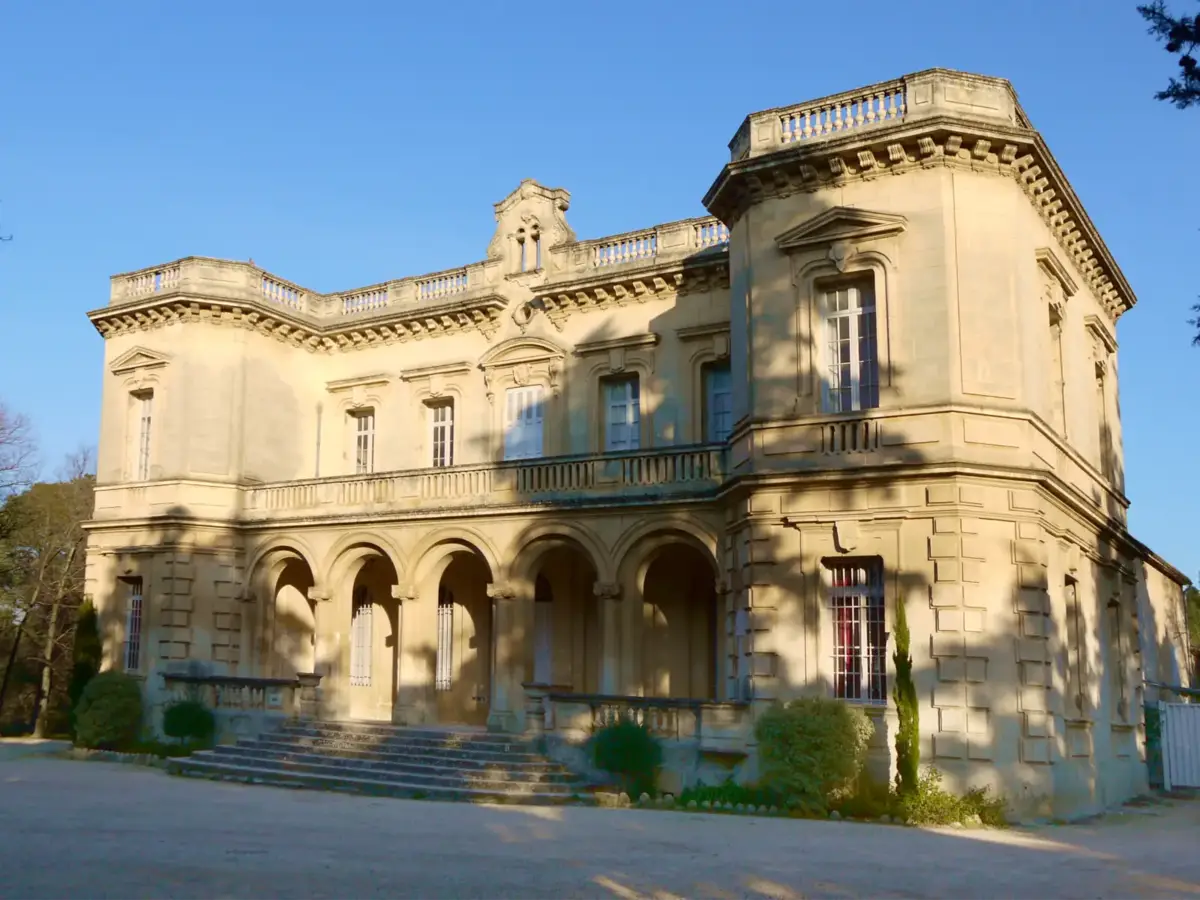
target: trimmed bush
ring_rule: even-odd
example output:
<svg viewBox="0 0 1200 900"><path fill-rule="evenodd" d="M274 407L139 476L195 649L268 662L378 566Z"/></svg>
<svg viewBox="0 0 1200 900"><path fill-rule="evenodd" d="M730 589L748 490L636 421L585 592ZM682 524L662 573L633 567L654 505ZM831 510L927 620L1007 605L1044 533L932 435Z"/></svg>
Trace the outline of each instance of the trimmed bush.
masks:
<svg viewBox="0 0 1200 900"><path fill-rule="evenodd" d="M992 795L987 787L969 789L963 797L957 797L941 787L942 774L933 767L928 767L920 775L916 791L898 795L896 799L897 813L903 820L915 825L948 825L963 822L973 816L978 816L981 824L1003 828L1007 823L1004 799Z"/></svg>
<svg viewBox="0 0 1200 900"><path fill-rule="evenodd" d="M850 792L865 762L868 744L874 727L863 711L837 700L810 696L768 709L759 719L755 728L764 786L788 798L806 812L824 812L831 801Z"/></svg>
<svg viewBox="0 0 1200 900"><path fill-rule="evenodd" d="M172 703L163 710L163 732L168 736L187 743L206 744L212 741L216 728L215 715L204 704L196 700L183 700Z"/></svg>
<svg viewBox="0 0 1200 900"><path fill-rule="evenodd" d="M762 806L784 808L786 799L769 788L753 785L741 785L730 779L719 785L707 785L699 783L682 791L678 801L679 805L686 807L693 800L698 806L706 801L714 805L728 803L735 805L742 804L749 807Z"/></svg>
<svg viewBox="0 0 1200 900"><path fill-rule="evenodd" d="M75 743L86 748L116 750L137 740L142 725L143 707L140 683L134 678L124 672L108 671L100 673L90 680L84 689L75 713Z"/></svg>
<svg viewBox="0 0 1200 900"><path fill-rule="evenodd" d="M661 744L646 728L628 719L623 719L615 723L604 726L593 735L591 746L594 765L618 777L626 793L633 799L644 793L654 796L656 792L657 776L662 763L663 753Z"/></svg>

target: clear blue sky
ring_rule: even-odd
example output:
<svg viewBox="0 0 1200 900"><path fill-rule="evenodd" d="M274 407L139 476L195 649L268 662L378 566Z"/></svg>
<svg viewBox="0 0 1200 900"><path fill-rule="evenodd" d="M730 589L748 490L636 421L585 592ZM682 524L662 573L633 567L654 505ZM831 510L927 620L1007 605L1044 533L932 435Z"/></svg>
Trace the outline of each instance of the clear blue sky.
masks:
<svg viewBox="0 0 1200 900"><path fill-rule="evenodd" d="M490 207L526 176L572 191L571 223L583 238L703 213L699 200L726 158L726 144L745 114L938 65L1009 77L1141 299L1119 326L1122 405L1133 532L1193 578L1200 572L1199 350L1189 346L1188 308L1200 290L1200 180L1196 176L1200 110L1181 112L1152 99L1175 64L1146 34L1131 0L1012 0L1003 4L938 0L823 5L797 2L578 4L289 2L57 2L10 0L0 18L0 227L15 238L0 247L0 399L34 418L49 469L66 451L97 438L102 343L83 313L108 302L108 275L191 254L248 259L313 289L329 292L481 259L494 225Z"/></svg>

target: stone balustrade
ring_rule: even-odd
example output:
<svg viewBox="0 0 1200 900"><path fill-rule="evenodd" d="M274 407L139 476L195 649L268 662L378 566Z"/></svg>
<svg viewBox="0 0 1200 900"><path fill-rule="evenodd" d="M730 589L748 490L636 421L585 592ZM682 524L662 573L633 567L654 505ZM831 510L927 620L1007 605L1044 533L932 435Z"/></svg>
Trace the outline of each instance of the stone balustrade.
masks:
<svg viewBox="0 0 1200 900"><path fill-rule="evenodd" d="M623 720L637 723L662 740L695 743L700 750L733 753L745 752L750 739L752 726L749 705L743 702L726 702L710 700L574 693L555 688L535 692L537 700L528 710L545 718L534 724L534 729L575 741L582 739L603 727Z"/></svg>
<svg viewBox="0 0 1200 900"><path fill-rule="evenodd" d="M213 711L217 725L217 740L223 740L260 733L280 720L316 717L319 713L321 675L309 673L299 674L291 678L269 678L229 675L198 674L189 672L162 672L162 690L158 693L159 705L164 708L174 702L185 700L197 700Z"/></svg>
<svg viewBox="0 0 1200 900"><path fill-rule="evenodd" d="M283 482L245 488L242 516L247 519L266 519L282 514L367 507L378 511L441 507L479 507L604 498L607 502L651 496L689 497L703 495L716 489L725 480L725 449L719 445L694 445L631 452L573 456Z"/></svg>
<svg viewBox="0 0 1200 900"><path fill-rule="evenodd" d="M958 115L1029 128L1029 122L1019 105L1012 87L1006 80L941 69L931 69L903 77L789 106L756 112L747 117L729 145L732 162L778 150L795 144L837 138L850 132L937 115Z"/></svg>
<svg viewBox="0 0 1200 900"><path fill-rule="evenodd" d="M502 262L494 259L434 273L397 279L363 288L329 294L312 291L267 272L251 263L189 256L173 263L112 277L110 305L140 303L163 295L259 302L314 319L384 315L391 308L449 302L494 289L501 279ZM675 263L693 253L718 251L728 245L728 227L710 216L664 224L640 231L563 245L548 252L555 257L551 281L568 280L593 274L595 270L631 264Z"/></svg>

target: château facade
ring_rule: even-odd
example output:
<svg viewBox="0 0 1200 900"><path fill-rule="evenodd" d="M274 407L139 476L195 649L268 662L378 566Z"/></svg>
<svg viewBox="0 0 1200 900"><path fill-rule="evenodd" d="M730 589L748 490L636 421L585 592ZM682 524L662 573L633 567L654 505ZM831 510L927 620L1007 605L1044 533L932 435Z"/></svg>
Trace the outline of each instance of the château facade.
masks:
<svg viewBox="0 0 1200 900"><path fill-rule="evenodd" d="M1007 81L935 69L811 102L750 114L730 141L730 158L703 198L710 215L584 241L567 224L569 193L528 180L495 206L496 231L483 259L460 268L324 295L244 262L192 257L113 277L110 304L88 314L106 342L96 508L89 535L88 588L101 610L107 665L145 675L148 697L163 697L163 676L190 668L234 681L320 675L315 713L327 717L542 730L574 740L614 710L635 709L694 757L685 779L718 757L754 774L753 720L767 703L815 692L863 705L877 722L876 763L886 770L895 714L891 698L896 604L904 602L911 629L924 758L957 785L994 784L1020 811L1071 814L1113 803L1144 787L1143 679L1180 684L1186 645L1180 574L1127 533L1115 327L1136 297Z"/></svg>

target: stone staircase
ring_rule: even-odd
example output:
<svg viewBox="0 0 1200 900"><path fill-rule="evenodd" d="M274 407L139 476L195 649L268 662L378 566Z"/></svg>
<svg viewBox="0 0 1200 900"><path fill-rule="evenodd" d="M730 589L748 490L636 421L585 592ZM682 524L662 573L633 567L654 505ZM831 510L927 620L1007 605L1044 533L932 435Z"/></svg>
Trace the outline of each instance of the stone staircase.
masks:
<svg viewBox="0 0 1200 900"><path fill-rule="evenodd" d="M545 758L520 737L482 732L403 727L381 723L297 721L288 723L273 732L169 761L168 771L186 776L384 796L525 804L559 804L585 801L590 797L583 782L562 766Z"/></svg>

